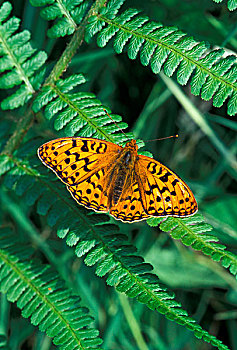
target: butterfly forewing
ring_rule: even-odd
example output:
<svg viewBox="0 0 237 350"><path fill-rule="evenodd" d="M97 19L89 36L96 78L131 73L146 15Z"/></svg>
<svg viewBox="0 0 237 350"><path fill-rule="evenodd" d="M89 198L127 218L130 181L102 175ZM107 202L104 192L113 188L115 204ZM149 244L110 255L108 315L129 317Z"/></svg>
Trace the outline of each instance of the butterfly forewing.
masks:
<svg viewBox="0 0 237 350"><path fill-rule="evenodd" d="M85 138L67 137L69 138L64 138L53 140L41 146L38 150L38 156L45 165L55 172L58 177L65 183L70 186L73 186L84 181L85 181L100 169L106 166L108 157L112 158L114 154L117 154L121 147L110 142L89 138ZM98 182L101 179L97 179Z"/></svg>

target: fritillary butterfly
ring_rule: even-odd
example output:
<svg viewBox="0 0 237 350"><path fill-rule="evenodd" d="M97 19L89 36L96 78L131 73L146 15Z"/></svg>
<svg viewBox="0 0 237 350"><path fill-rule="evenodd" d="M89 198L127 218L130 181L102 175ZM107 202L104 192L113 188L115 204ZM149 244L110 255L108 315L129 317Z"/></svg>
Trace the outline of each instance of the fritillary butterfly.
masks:
<svg viewBox="0 0 237 350"><path fill-rule="evenodd" d="M126 222L132 222L146 219L155 216L160 217L164 216L187 217L197 212L197 203L189 187L175 173L159 162L149 157L137 154L137 148L136 140L131 140L123 147L107 141L92 138L66 137L50 141L42 145L38 150L38 155L43 164L52 170L67 187L73 198L80 204L95 211L109 212L114 218Z"/></svg>

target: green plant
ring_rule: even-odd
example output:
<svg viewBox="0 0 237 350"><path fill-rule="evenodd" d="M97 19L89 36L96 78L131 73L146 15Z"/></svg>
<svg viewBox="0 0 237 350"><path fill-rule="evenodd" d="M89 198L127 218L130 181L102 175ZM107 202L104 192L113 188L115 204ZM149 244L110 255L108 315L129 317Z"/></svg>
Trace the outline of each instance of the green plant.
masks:
<svg viewBox="0 0 237 350"><path fill-rule="evenodd" d="M55 348L51 341L61 349L85 349L100 348L101 341L97 329L104 330L104 348L142 349L155 348L172 348L173 344L167 335L160 335L159 330L164 329L175 334L175 347L196 346L206 349L208 343L220 349L229 349L219 338L211 334L208 321L213 314L205 300L218 302L216 321L226 312L225 318L231 323L230 313L236 291L237 260L230 246L236 243L234 223L235 216L230 214L234 207L228 194L233 190L231 179L236 179L237 165L234 155L236 149L234 116L237 108L236 57L233 53L227 56L224 48L211 49L200 33L200 42L178 29L179 16L173 27L163 25L129 8L129 1L99 0L92 2L86 0L68 1L30 0L33 7L25 4L27 10L38 19L34 30L40 29L34 41L45 33L51 38L67 37L68 43L43 38L45 51L35 49L29 42L30 31L19 31L19 20L11 15L12 7L9 2L3 3L0 10L1 87L7 90L7 97L3 91L1 107L6 110L19 108L14 112L6 112L0 122L0 176L1 227L0 234L0 291L7 294L7 299L2 296L0 319L1 346L31 348L27 340L30 336L35 348ZM161 157L173 153L173 168L179 166L185 177L198 178L190 184L195 191L204 217L200 213L186 219L172 218L151 218L145 223L126 225L114 221L108 215L94 213L76 204L59 181L42 166L36 155L37 148L46 140L62 136L75 136L94 137L122 144L136 136L145 139L176 132L176 115L178 115L178 129L185 134L186 142L159 145ZM183 309L175 296L159 279L159 258L152 246L157 247L166 264L160 272L168 279L166 283L172 288L171 280L165 270L169 260L165 260L165 252L171 252L190 272L190 289L200 296L198 309L193 301L178 294L177 299L190 306L189 313ZM138 119L124 123L120 115L112 114L111 110L122 112L125 107L119 107L114 99L114 78L119 87L126 78L134 89L131 97L136 94L135 86L142 80L142 111ZM17 334L12 324L7 325L8 313L14 319L14 312L10 312L8 301L14 302L39 330L35 336L29 323L25 328L30 333ZM175 73L180 86L191 83L191 93L213 103L203 101L172 82L169 77ZM214 297L195 290L194 273L199 277L199 287L208 287ZM231 29L225 40L233 51L235 42ZM123 56L115 56L110 41L113 36L115 53L126 50L130 61ZM142 75L147 73L153 88L148 97L146 78ZM38 15L39 11L44 19L54 21L48 30ZM211 196L219 206L218 212L211 209ZM187 281L185 276L176 282L185 289ZM135 121L132 132L120 132ZM106 278L107 285L116 287L107 289L103 280L98 280L95 275ZM221 296L227 289L230 295L221 304ZM120 65L120 76L113 75L116 65ZM93 43L96 34L99 47L109 46L99 50ZM234 343L231 331L227 342L231 347ZM164 0L161 9L169 9L169 2ZM90 308L95 318L95 323L87 310L83 304ZM229 1L228 8L234 11L236 3ZM157 9L157 5L151 3L146 10ZM132 310L124 295L132 298ZM54 48L61 52L60 57L55 57ZM122 309L129 323L123 322ZM139 149L145 144L142 140L138 140ZM160 74L161 80L156 79L162 68L165 74ZM183 3L179 11L188 11ZM152 73L141 66L151 66ZM222 7L210 2L213 9ZM118 328L124 337L116 336ZM194 249L185 248L177 240ZM215 286L223 288L222 292L215 290ZM175 243L164 233L169 232ZM205 310L208 317L201 321ZM176 97L184 110L174 101ZM106 109L116 124L107 116ZM142 65L136 59L139 53ZM124 69L131 64L130 72ZM35 6L43 6L37 12ZM192 333L204 343L192 337ZM222 201L224 195L230 200ZM159 106L159 119L156 111ZM119 8L124 4L125 10Z"/></svg>

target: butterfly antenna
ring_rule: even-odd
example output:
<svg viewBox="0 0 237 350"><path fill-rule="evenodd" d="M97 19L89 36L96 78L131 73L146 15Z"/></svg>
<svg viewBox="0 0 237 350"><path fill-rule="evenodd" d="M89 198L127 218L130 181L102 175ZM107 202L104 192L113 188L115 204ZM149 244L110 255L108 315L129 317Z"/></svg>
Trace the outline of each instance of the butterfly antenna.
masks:
<svg viewBox="0 0 237 350"><path fill-rule="evenodd" d="M143 142L148 142L152 141L163 140L173 138L178 138L178 134L177 134L175 135L174 135L166 137L160 138L150 140L146 140Z"/></svg>
<svg viewBox="0 0 237 350"><path fill-rule="evenodd" d="M127 137L127 136L124 132L119 126L112 118L109 114L105 109L103 109L104 111L109 117L118 128L123 134Z"/></svg>

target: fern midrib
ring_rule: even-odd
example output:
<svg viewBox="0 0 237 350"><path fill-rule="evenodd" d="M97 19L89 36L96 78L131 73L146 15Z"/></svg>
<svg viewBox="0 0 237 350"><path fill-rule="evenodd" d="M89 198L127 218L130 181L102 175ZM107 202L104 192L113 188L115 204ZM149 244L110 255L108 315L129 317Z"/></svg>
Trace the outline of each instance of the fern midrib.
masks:
<svg viewBox="0 0 237 350"><path fill-rule="evenodd" d="M62 14L65 15L65 16L72 25L76 31L77 28L77 25L71 16L69 12L63 3L62 0L57 0L57 2Z"/></svg>
<svg viewBox="0 0 237 350"><path fill-rule="evenodd" d="M81 343L81 340L77 337L76 333L73 329L69 324L68 322L57 309L54 305L45 295L45 294L41 293L39 289L37 289L31 281L31 279L26 277L21 271L23 271L17 266L17 262L13 263L8 257L4 251L4 250L0 249L0 256L3 261L19 276L21 280L31 288L35 293L39 297L46 302L43 304L47 304L49 307L65 325L65 329L66 327L70 333L80 347L80 349L86 350L87 348L88 347L84 347Z"/></svg>
<svg viewBox="0 0 237 350"><path fill-rule="evenodd" d="M35 91L28 78L25 74L24 71L21 66L18 62L10 47L7 42L3 36L1 36L0 39L2 43L6 53L10 58L12 61L14 66L18 72L19 76L21 77L28 89L30 93L30 94L34 94Z"/></svg>
<svg viewBox="0 0 237 350"><path fill-rule="evenodd" d="M162 47L162 46L169 50L170 51L179 55L185 60L194 64L197 69L197 67L201 70L205 72L208 76L212 76L213 79L219 80L222 84L226 85L232 89L233 90L237 91L237 86L227 80L222 79L222 77L215 74L209 70L197 61L170 45L158 39L155 40L148 35L146 35L138 33L134 30L132 30L124 25L121 25L108 19L108 18L101 15L97 15L97 18L107 23L124 31L135 36L143 38L145 41L149 41L153 43Z"/></svg>
<svg viewBox="0 0 237 350"><path fill-rule="evenodd" d="M197 241L201 243L204 246L210 249L214 252L220 253L223 257L225 256L235 263L236 263L236 259L231 255L225 250L219 249L215 247L211 246L213 245L209 243L201 238L203 236L200 234L195 234L189 226L188 224L186 225L182 220L178 220L178 218L173 217L173 218L177 223L180 226L184 229L184 231L188 232L190 235L191 236L195 238L195 241ZM194 250L196 249L194 248L193 248ZM217 241L216 243L218 243Z"/></svg>
<svg viewBox="0 0 237 350"><path fill-rule="evenodd" d="M91 126L98 132L103 136L105 137L105 139L111 142L116 143L116 141L108 133L104 132L103 128L99 127L95 121L94 121L96 118L89 119L83 111L78 108L67 96L67 95L61 92L56 86L52 85L50 85L51 87L61 99L62 100L67 103L67 105L77 113L84 121Z"/></svg>

